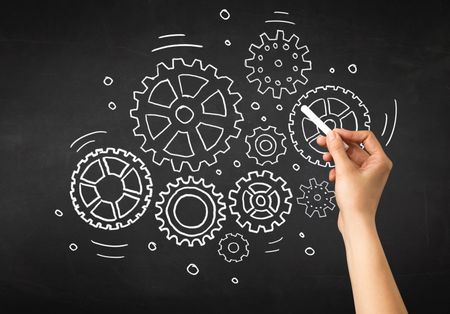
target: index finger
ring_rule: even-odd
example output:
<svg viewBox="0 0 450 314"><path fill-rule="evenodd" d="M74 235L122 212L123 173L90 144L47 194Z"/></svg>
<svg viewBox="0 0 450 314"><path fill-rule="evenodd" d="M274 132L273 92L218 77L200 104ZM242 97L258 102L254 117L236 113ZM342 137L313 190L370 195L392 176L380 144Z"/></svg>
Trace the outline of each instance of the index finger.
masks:
<svg viewBox="0 0 450 314"><path fill-rule="evenodd" d="M354 131L343 129L335 129L334 131L338 133L345 140L356 143L362 143L364 146L364 148L370 155L380 152L384 154L384 151L380 143L377 139L373 132L365 130L361 131Z"/></svg>

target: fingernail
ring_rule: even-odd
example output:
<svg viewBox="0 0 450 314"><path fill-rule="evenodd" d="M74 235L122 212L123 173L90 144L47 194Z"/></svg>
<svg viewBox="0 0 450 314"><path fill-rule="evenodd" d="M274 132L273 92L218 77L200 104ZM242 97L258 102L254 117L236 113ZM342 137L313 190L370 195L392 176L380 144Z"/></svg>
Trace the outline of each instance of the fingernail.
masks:
<svg viewBox="0 0 450 314"><path fill-rule="evenodd" d="M327 136L330 140L335 140L336 138L336 136L334 132L332 131L328 133Z"/></svg>

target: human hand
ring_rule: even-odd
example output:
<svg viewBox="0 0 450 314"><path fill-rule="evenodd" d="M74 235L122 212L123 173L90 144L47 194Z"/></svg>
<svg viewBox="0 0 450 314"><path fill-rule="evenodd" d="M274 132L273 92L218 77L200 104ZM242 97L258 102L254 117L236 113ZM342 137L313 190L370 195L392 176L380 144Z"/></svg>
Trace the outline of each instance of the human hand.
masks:
<svg viewBox="0 0 450 314"><path fill-rule="evenodd" d="M373 133L369 131L351 131L343 129L335 129L326 136L328 137L320 136L317 140L318 144L328 148L329 152L322 155L325 161L334 161L335 167L329 171L329 181L335 181L335 191L337 204L340 210L338 221L338 225L339 229L343 235L352 225L362 223L375 226L375 215L380 198L392 167L392 162L386 155L381 145L378 141ZM346 152L343 140L350 146ZM364 150L359 145L360 143L364 145Z"/></svg>

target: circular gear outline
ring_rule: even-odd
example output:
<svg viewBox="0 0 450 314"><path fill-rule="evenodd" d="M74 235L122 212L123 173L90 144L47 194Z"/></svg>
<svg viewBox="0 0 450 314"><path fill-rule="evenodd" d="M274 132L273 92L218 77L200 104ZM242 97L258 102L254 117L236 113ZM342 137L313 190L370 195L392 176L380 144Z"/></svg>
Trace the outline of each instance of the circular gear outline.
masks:
<svg viewBox="0 0 450 314"><path fill-rule="evenodd" d="M185 166L193 172L197 172L205 164L210 167L217 162L217 155L221 153L226 153L230 148L229 142L232 138L236 139L240 136L241 129L238 124L244 121L242 113L238 111L237 106L242 99L240 93L231 90L234 81L227 76L218 76L217 72L217 68L209 64L204 67L201 60L195 59L190 63L185 62L184 58L173 58L171 64L167 65L163 62L158 63L156 67L156 75L152 76L146 76L142 81L142 85L145 87L143 91L134 91L133 97L136 102L136 106L130 110L130 117L136 120L137 125L133 130L134 135L143 138L143 142L140 148L145 152L152 154L152 161L156 164L160 166L165 162L169 162L173 170L180 173ZM158 142L153 139L146 127L145 114L142 123L140 115L140 103L150 103L148 100L150 94L159 84L172 76L176 76L179 83L179 75L191 75L206 80L208 85L212 79L216 82L220 83L222 89L216 88L220 93L221 97L226 97L230 99L230 103L226 103L227 113L226 118L232 125L226 130L229 134L222 136L218 139L219 144L214 144L214 154L205 155L205 150L202 156L197 156L184 158L165 153L162 147L155 149L154 144ZM205 85L203 85L194 96L190 96L181 94L175 94L176 98L171 104L184 96L193 100L198 95ZM184 68L188 72L182 72ZM169 82L173 91L173 85ZM208 96L203 102L209 99ZM178 85L182 91L182 86ZM165 128L161 134L167 130ZM195 161L196 157L200 160ZM209 96L215 95L215 92ZM208 76L207 78L200 75ZM233 115L234 119L230 119ZM199 123L195 128L201 124Z"/></svg>
<svg viewBox="0 0 450 314"><path fill-rule="evenodd" d="M285 155L287 150L287 148L284 143L286 141L286 137L282 132L278 133L276 128L273 126L269 126L265 128L260 127L254 128L252 134L246 136L245 141L248 147L246 154L250 159L255 159L257 165L263 166L268 163L272 165L278 163L280 156ZM276 146L274 153L267 157L262 155L259 151L257 145L257 141L259 137L265 135L271 137L274 141ZM263 159L262 163L259 158Z"/></svg>
<svg viewBox="0 0 450 314"><path fill-rule="evenodd" d="M150 204L153 193L153 184L150 172L142 160L130 152L123 149L110 147L105 149L101 148L95 150L87 154L83 159L79 161L71 177L70 195L73 206L76 212L82 219L84 221L93 227L105 230L116 230L125 228L134 223L141 217L143 216ZM78 201L78 197L81 197L76 188L84 172L90 165L94 163L96 158L99 160L104 157L101 155L110 156L118 156L126 160L133 169L144 174L138 177L141 179L142 190L139 208L142 209L137 211L133 218L128 219L125 221L120 221L113 224L100 221L96 217L91 214L80 209L81 207Z"/></svg>
<svg viewBox="0 0 450 314"><path fill-rule="evenodd" d="M292 205L291 201L292 197L291 189L287 186L287 182L281 177L275 178L273 173L264 169L262 172L258 171L253 171L248 173L247 176L242 177L235 183L236 189L229 190L229 198L231 202L230 208L231 214L237 216L236 221L241 228L246 229L250 232L254 233L258 233L262 231L266 233L272 232L275 228L280 226L286 222L285 216L289 215L291 211ZM270 181L271 185L270 185L276 192L280 200L279 206L271 219L258 220L249 215L243 205L243 193L247 191L251 186L252 184L264 182L265 181ZM269 195L269 193L264 193L265 195ZM275 188L272 185L277 186Z"/></svg>
<svg viewBox="0 0 450 314"><path fill-rule="evenodd" d="M329 161L325 162L322 158L323 152L319 152L311 146L311 142L315 141L320 132L309 138L309 141L305 139L303 134L296 134L295 130L303 130L303 124L305 120L309 120L301 112L300 107L305 104L309 106L315 103L315 101L325 98L320 96L322 94L332 94L339 100L345 98L348 102L344 102L349 108L349 112L353 111L356 115L358 124L357 130L363 129L364 126L367 130L370 130L370 124L371 120L368 108L358 96L351 91L340 86L327 85L317 87L302 95L295 105L293 107L289 117L289 122L288 126L291 140L294 145L295 150L306 160L311 164L323 167L334 167ZM297 114L302 119L296 119ZM297 122L302 125L297 126ZM300 138L303 142L298 142Z"/></svg>
<svg viewBox="0 0 450 314"><path fill-rule="evenodd" d="M269 90L271 90L273 98L280 99L284 91L291 95L297 92L296 84L299 83L306 86L308 79L303 72L312 70L312 62L304 57L309 53L309 49L306 45L300 46L300 39L296 34L292 34L289 38L286 37L284 30L277 30L274 37L270 38L266 32L259 35L260 43L257 45L252 43L248 49L251 54L250 58L245 59L245 67L251 69L251 73L246 76L249 83L257 82L258 86L257 89L259 93L264 94ZM282 84L279 86L271 82L267 82L263 79L258 77L257 68L258 68L257 63L256 52L262 51L264 55L264 47L272 42L280 46L280 48L287 44L289 48L294 46L292 54L296 54L303 66L297 73L300 73L294 80L291 76L291 81L286 84ZM298 67L300 63L296 62L296 66Z"/></svg>
<svg viewBox="0 0 450 314"><path fill-rule="evenodd" d="M328 189L329 182L323 181L319 184L315 178L311 178L309 181L309 186L302 185L300 186L301 196L297 198L297 204L305 206L305 214L311 218L312 218L316 212L321 219L327 216L327 210L333 211L336 205L332 201L335 197L335 193ZM315 199L316 195L319 195L320 199L318 200Z"/></svg>
<svg viewBox="0 0 450 314"><path fill-rule="evenodd" d="M219 245L218 254L220 255L229 263L233 262L237 263L243 261L243 259L249 256L249 244L248 240L244 238L242 234L238 233L232 234L234 233L228 233L219 241ZM234 243L238 246L238 250L235 252L230 251L229 245Z"/></svg>
<svg viewBox="0 0 450 314"><path fill-rule="evenodd" d="M175 183L169 182L166 186L166 190L160 192L159 199L155 204L155 206L158 211L155 215L156 220L160 222L159 230L166 233L166 237L170 242L173 238L178 246L186 244L190 247L197 245L202 246L206 245L206 239L211 240L215 238L214 233L222 229L222 223L227 219L224 213L226 206L223 194L215 191L215 185L211 183L206 185L204 178L196 179L189 175L187 179L180 177L176 179ZM185 187L190 188L194 187L203 192L211 198L215 207L214 210L215 219L206 230L203 231L201 235L195 235L191 237L181 234L172 224L170 218L167 214L167 210L166 205L172 201L172 197L176 194L176 192Z"/></svg>

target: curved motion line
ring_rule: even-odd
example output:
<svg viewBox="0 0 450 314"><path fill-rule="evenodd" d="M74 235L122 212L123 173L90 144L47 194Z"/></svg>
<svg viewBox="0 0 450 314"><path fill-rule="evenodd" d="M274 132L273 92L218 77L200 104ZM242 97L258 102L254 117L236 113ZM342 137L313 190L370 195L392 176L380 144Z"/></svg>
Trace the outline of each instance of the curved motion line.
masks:
<svg viewBox="0 0 450 314"><path fill-rule="evenodd" d="M388 120L388 116L386 112L385 114L385 118L383 130L381 136L384 136L386 129Z"/></svg>
<svg viewBox="0 0 450 314"><path fill-rule="evenodd" d="M126 257L124 256L114 256L99 254L97 253L96 255L100 257L111 259L122 259Z"/></svg>
<svg viewBox="0 0 450 314"><path fill-rule="evenodd" d="M289 12L281 11L275 11L272 13L279 14L289 15Z"/></svg>
<svg viewBox="0 0 450 314"><path fill-rule="evenodd" d="M96 131L89 133L82 136L78 138L73 142L72 143L69 148L72 148L77 142L86 137L94 134L103 133L107 133L107 131Z"/></svg>
<svg viewBox="0 0 450 314"><path fill-rule="evenodd" d="M77 149L76 152L79 152L82 148L91 143L95 142L95 140L91 140L86 142Z"/></svg>
<svg viewBox="0 0 450 314"><path fill-rule="evenodd" d="M157 38L159 39L174 37L184 37L187 35L180 33L178 34L172 34L162 35Z"/></svg>
<svg viewBox="0 0 450 314"><path fill-rule="evenodd" d="M168 45L159 47L152 49L151 53L152 52L154 52L165 49L177 47L190 47L199 48L203 48L203 45L193 44L171 44L173 45Z"/></svg>
<svg viewBox="0 0 450 314"><path fill-rule="evenodd" d="M114 248L125 247L129 245L127 244L120 244L116 245L100 243L95 241L91 240L92 243L100 246Z"/></svg>
<svg viewBox="0 0 450 314"><path fill-rule="evenodd" d="M263 252L267 254L268 253L274 253L280 251L280 249L276 249L274 250L270 250Z"/></svg>
<svg viewBox="0 0 450 314"><path fill-rule="evenodd" d="M394 121L392 130L389 138L386 144L386 146L388 146L391 140L394 133L397 121L397 112L398 114L397 105L397 101L398 100L394 99Z"/></svg>
<svg viewBox="0 0 450 314"><path fill-rule="evenodd" d="M267 243L269 244L274 244L279 242L284 239L283 238L283 237L282 237L277 240L270 242Z"/></svg>
<svg viewBox="0 0 450 314"><path fill-rule="evenodd" d="M265 23L283 23L288 24L295 25L297 24L291 21L281 20L266 20Z"/></svg>

